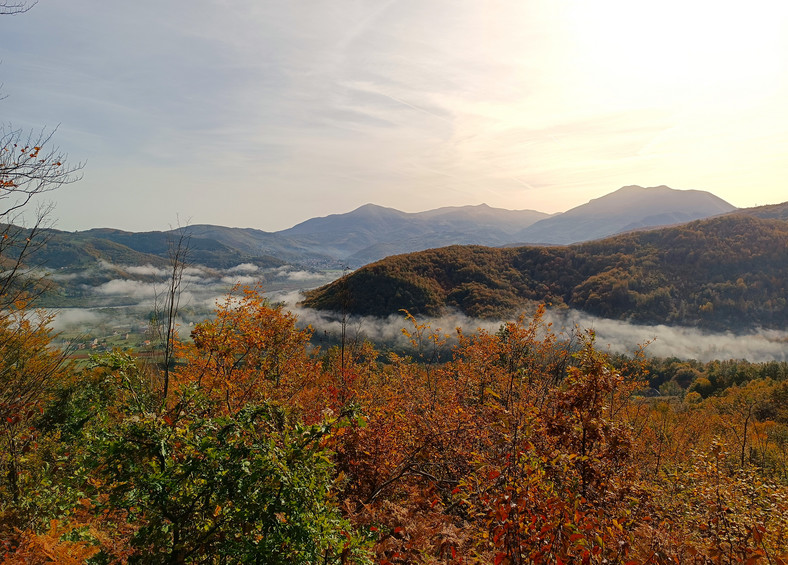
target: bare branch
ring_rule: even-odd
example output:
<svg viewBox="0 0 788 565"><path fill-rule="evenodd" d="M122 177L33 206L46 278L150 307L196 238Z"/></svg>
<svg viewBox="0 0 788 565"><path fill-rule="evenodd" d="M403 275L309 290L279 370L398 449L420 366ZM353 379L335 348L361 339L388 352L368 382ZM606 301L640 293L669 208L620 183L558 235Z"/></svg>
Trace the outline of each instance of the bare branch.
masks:
<svg viewBox="0 0 788 565"><path fill-rule="evenodd" d="M0 15L14 15L27 12L37 4L37 0L30 3L24 2L18 2L0 1Z"/></svg>
<svg viewBox="0 0 788 565"><path fill-rule="evenodd" d="M27 260L32 253L46 244L48 221L52 206L40 201L29 228L24 228L25 218L31 215L23 211L41 196L64 185L79 180L82 164L66 165L66 155L56 147L49 147L54 131L25 134L18 130L0 126L0 308L8 307L23 296L34 297L42 291L38 278L31 276L33 269ZM10 5L0 3L0 10Z"/></svg>
<svg viewBox="0 0 788 565"><path fill-rule="evenodd" d="M171 366L174 360L175 342L177 335L176 320L180 305L180 300L183 290L183 276L188 260L190 234L187 228L179 226L178 230L172 230L168 239L169 275L166 283L166 287L162 293L156 292L154 299L154 307L155 317L153 330L160 343L163 350L162 400L165 407L169 390Z"/></svg>
<svg viewBox="0 0 788 565"><path fill-rule="evenodd" d="M14 130L3 126L0 130L0 221L7 221L8 216L26 205L35 197L76 181L82 177L79 173L84 164L66 165L67 155L61 152L58 147L47 148L56 130L47 133L43 131L35 136L32 132L25 137L20 130Z"/></svg>

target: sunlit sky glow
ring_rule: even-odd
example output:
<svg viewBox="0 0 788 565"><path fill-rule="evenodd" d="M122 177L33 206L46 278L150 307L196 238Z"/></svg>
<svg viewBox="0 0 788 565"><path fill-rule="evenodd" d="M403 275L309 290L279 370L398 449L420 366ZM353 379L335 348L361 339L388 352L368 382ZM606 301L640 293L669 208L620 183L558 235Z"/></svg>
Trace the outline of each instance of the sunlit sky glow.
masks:
<svg viewBox="0 0 788 565"><path fill-rule="evenodd" d="M0 121L27 129L57 128L56 142L75 161L86 161L83 180L54 194L59 228L72 229L108 226L134 230L165 229L179 221L279 230L314 216L345 212L369 202L413 212L444 206L486 203L496 207L559 212L630 184L707 190L740 207L788 201L788 3L771 0L663 0L649 3L620 0L412 0L358 1L186 0L111 2L96 0L41 0L28 14L0 17L0 78L6 98L0 104Z"/></svg>

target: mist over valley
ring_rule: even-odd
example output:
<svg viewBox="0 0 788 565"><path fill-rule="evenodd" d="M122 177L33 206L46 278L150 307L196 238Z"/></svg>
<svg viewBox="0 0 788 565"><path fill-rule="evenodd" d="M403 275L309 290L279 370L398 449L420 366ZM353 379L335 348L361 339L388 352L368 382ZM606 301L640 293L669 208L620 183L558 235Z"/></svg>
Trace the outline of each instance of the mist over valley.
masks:
<svg viewBox="0 0 788 565"><path fill-rule="evenodd" d="M146 327L163 295L171 269L168 256L177 237L188 247L187 267L183 270L179 320L184 337L192 325L210 316L217 302L236 285L259 286L271 302L281 302L298 315L301 324L314 327L316 339L334 340L339 333L337 313L344 310L357 334L375 342L402 343L403 308L430 325L452 334L455 328L492 330L540 302L552 303L546 317L561 333L593 329L599 344L616 352L630 352L649 340L648 354L706 361L713 359L785 360L786 333L778 321L785 303L778 286L773 299L754 270L760 255L772 271L769 281L784 280L784 250L786 204L739 211L707 192L629 186L560 215L498 210L484 206L447 208L412 215L370 205L347 214L316 218L278 233L217 226L188 226L165 232L131 233L106 228L74 233L53 231L31 258L47 287L39 304L58 313L53 326L67 339L85 335L138 336L129 343L108 340L106 347L144 344ZM713 278L711 290L692 291L706 297L691 310L670 310L670 301L679 298L691 275ZM543 233L537 238L560 244L561 237L581 241L634 228L638 230L612 239L572 246L518 247L514 242L526 233ZM392 258L351 271L349 263L395 250L421 249L447 243L456 246ZM727 276L724 265L744 246L750 249ZM427 279L443 270L442 283L460 277L444 292ZM736 314L735 305L749 286L748 314ZM470 240L492 242L503 247L456 247ZM502 283L507 273L540 283ZM699 224L677 221L731 213ZM652 255L664 239L672 241L663 254ZM418 282L403 273L411 269L422 274ZM445 303L424 301L445 292ZM508 257L521 257L511 266L502 266ZM718 312L730 310L723 318L713 318L715 305ZM777 301L769 307L758 302L764 299ZM374 305L374 312L363 309L361 304ZM659 222L679 225L660 229ZM334 311L320 314L313 307ZM387 265L396 266L390 277ZM758 318L761 310L770 317Z"/></svg>

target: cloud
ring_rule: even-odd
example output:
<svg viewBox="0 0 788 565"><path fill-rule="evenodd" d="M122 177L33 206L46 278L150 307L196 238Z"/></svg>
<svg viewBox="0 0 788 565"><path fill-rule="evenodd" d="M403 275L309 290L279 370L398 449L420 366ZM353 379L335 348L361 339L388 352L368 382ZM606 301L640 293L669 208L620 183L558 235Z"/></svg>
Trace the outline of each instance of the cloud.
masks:
<svg viewBox="0 0 788 565"><path fill-rule="evenodd" d="M593 330L598 348L618 353L633 353L640 345L650 342L645 354L656 357L674 357L703 361L735 359L745 359L752 362L788 361L788 332L775 330L753 330L749 333L736 335L730 332L712 333L690 328L660 325L646 326L594 317L577 311L559 311L547 310L544 322L552 324L551 329L561 336L570 336L576 331ZM86 309L59 309L53 325L56 331L72 328L94 327L100 324L127 324L130 328L145 323L145 316L152 307L154 284L116 279L94 288L98 295L128 298L139 302L133 306L100 310ZM346 320L346 330L352 339L365 338L375 342L405 346L407 341L401 330L412 326L401 313L382 319L367 317L349 316ZM283 304L298 317L300 326L311 325L319 335L322 331L338 336L343 325L339 315L300 307L297 303L304 298L300 290L281 290L265 294L270 302ZM216 305L227 301L226 287L219 285L203 285L199 293L187 291L181 296L181 304L189 306L189 317L183 324L211 317ZM457 313L451 313L437 318L418 317L417 321L452 337L458 327L468 334L481 329L490 332L496 332L506 320L479 320Z"/></svg>
<svg viewBox="0 0 788 565"><path fill-rule="evenodd" d="M258 266L250 263L243 263L238 265L227 270L227 272L232 273L246 273L246 274L258 272L259 268Z"/></svg>
<svg viewBox="0 0 788 565"><path fill-rule="evenodd" d="M412 325L402 312L383 318L379 318L349 315L346 320L346 331L374 342L390 344L405 345L407 341L402 329L412 329ZM458 327L467 332L474 332L480 329L491 332L497 331L503 322L499 320L482 320L468 317L460 313L450 313L439 317L417 317L418 324L426 324L434 331L452 337ZM325 331L337 335L341 332L342 322L339 314L303 308L296 303L304 297L299 293L293 292L275 297L285 304L298 318L301 324L310 325L318 332Z"/></svg>
<svg viewBox="0 0 788 565"><path fill-rule="evenodd" d="M98 264L99 269L117 272L119 271L138 276L164 277L168 276L168 269L154 266L150 264L140 265L134 265L114 264L104 259L99 259Z"/></svg>
<svg viewBox="0 0 788 565"><path fill-rule="evenodd" d="M74 273L64 273L52 272L48 272L44 275L49 279L66 282L75 280L81 278L83 278L88 274L84 272Z"/></svg>
<svg viewBox="0 0 788 565"><path fill-rule="evenodd" d="M152 299L156 294L156 288L154 284L131 280L119 279L115 279L92 288L93 291L99 294L110 296L116 296L127 297L135 299Z"/></svg>
<svg viewBox="0 0 788 565"><path fill-rule="evenodd" d="M148 264L139 266L127 265L117 266L119 268L133 275L150 276L156 276L163 277L167 276L167 269L158 267Z"/></svg>
<svg viewBox="0 0 788 565"><path fill-rule="evenodd" d="M324 274L305 271L292 271L287 273L288 280L297 281L304 281L311 280L320 279L324 278Z"/></svg>
<svg viewBox="0 0 788 565"><path fill-rule="evenodd" d="M217 279L215 276L211 276L205 273L202 273L198 275L187 273L182 274L182 282L188 284L194 284L201 285L215 283Z"/></svg>
<svg viewBox="0 0 788 565"><path fill-rule="evenodd" d="M54 332L60 332L75 327L88 327L98 323L105 317L97 311L88 309L74 308L58 309L51 310L55 315L51 325Z"/></svg>
<svg viewBox="0 0 788 565"><path fill-rule="evenodd" d="M593 330L597 348L616 353L632 354L642 345L647 344L646 355L657 357L677 357L683 359L694 359L704 362L713 360L744 359L751 362L788 361L788 332L773 330L754 330L741 336L730 333L712 333L690 328L661 325L647 326L594 317L577 311L560 312L547 310L544 321L552 324L551 330L563 336L570 336L576 331ZM401 329L410 327L409 323L402 315L393 315L384 319L350 316L347 321L347 327L373 341L404 343ZM434 318L418 317L417 321L450 336L458 327L467 333L482 329L489 332L496 332L506 320L481 320L456 313ZM295 304L302 298L298 293L290 293L279 297L297 316L303 325L312 325L316 330L338 334L341 328L341 322L338 315L299 307Z"/></svg>
<svg viewBox="0 0 788 565"><path fill-rule="evenodd" d="M259 281L259 277L249 276L221 276L221 281L229 285L253 285Z"/></svg>
<svg viewBox="0 0 788 565"><path fill-rule="evenodd" d="M198 277L201 276L209 276L214 272L203 265L192 265L185 267L183 271L184 275L189 275Z"/></svg>
<svg viewBox="0 0 788 565"><path fill-rule="evenodd" d="M575 324L595 332L597 346L616 352L632 352L641 344L651 342L646 349L646 354L657 357L678 357L684 359L696 359L704 362L712 360L745 359L752 362L779 361L788 361L788 332L773 330L754 329L745 334L721 333L707 332L693 328L659 325L650 326L629 324L625 322L594 317L575 311L563 314L549 312L548 316L556 325L569 326Z"/></svg>

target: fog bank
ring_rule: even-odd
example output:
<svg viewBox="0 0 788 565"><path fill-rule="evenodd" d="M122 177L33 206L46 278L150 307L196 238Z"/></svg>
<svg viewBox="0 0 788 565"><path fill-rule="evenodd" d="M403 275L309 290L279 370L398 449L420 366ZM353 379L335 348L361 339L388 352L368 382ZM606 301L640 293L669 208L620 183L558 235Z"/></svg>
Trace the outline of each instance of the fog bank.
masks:
<svg viewBox="0 0 788 565"><path fill-rule="evenodd" d="M788 361L788 332L783 331L754 329L747 334L721 333L712 333L693 328L659 325L639 325L596 317L576 310L555 311L547 310L543 322L550 324L553 332L566 337L577 331L593 331L598 348L615 353L632 353L644 344L648 344L644 352L650 357L677 357L683 359L694 359L704 362L715 360L744 359L753 362ZM402 333L402 328L410 326L402 313L383 319L367 317L349 317L347 326L350 335L362 335L373 341L398 341ZM471 318L459 313L433 318L421 317L417 320L450 335L458 327L467 333L480 328L492 332L497 331L503 323L510 320L483 320ZM297 295L291 294L281 297L302 323L312 325L316 330L339 333L341 326L336 314L329 314L296 306Z"/></svg>
<svg viewBox="0 0 788 565"><path fill-rule="evenodd" d="M646 352L648 356L693 359L705 362L713 360L744 359L753 362L788 361L788 331L754 329L747 334L712 333L690 328L661 325L646 326L599 318L574 310L547 310L544 321L551 324L551 331L567 337L577 331L593 330L598 348L615 353L632 353L642 344L649 343ZM318 286L336 278L341 273L308 271L288 266L265 270L250 264L242 264L230 269L218 270L192 266L184 274L184 292L181 298L183 327L211 317L217 301L222 299L232 285L261 283L270 291L265 294L271 302L282 303L298 316L300 325L312 325L317 335L339 336L342 325L338 315L299 307L303 288ZM136 274L157 275L153 280L136 280L116 278L92 287L87 291L94 296L123 298L123 308L58 308L53 327L56 331L92 331L97 328L134 329L144 325L153 307L154 297L164 290L160 271L150 266L142 266ZM351 316L347 318L346 330L349 338L404 345L406 341L401 329L412 326L401 312L385 319ZM434 318L419 318L418 322L454 336L458 327L468 334L480 328L492 332L497 331L506 320L476 320L458 312ZM130 267L106 264L106 268L131 271Z"/></svg>

